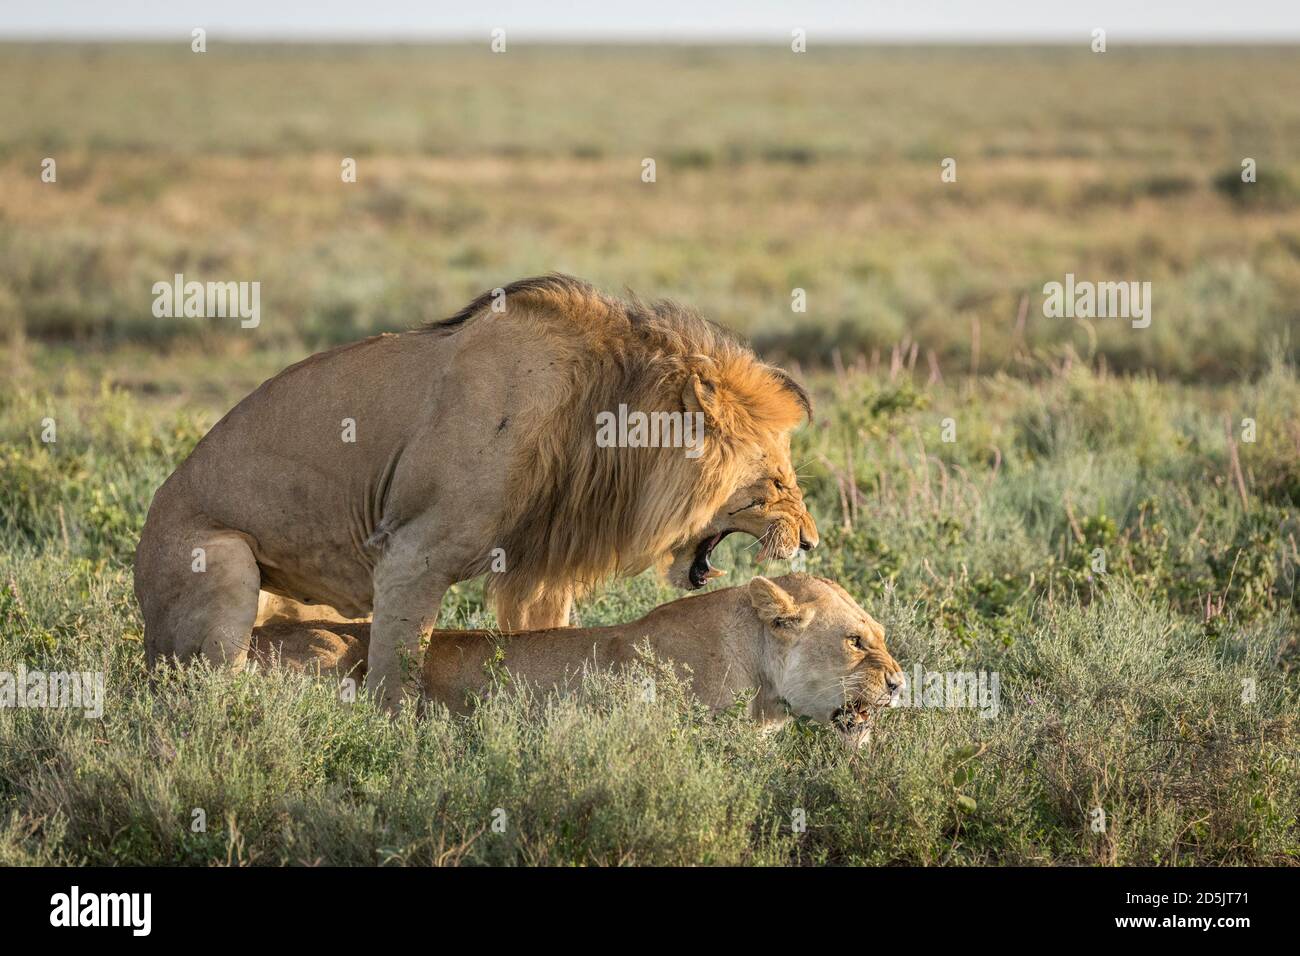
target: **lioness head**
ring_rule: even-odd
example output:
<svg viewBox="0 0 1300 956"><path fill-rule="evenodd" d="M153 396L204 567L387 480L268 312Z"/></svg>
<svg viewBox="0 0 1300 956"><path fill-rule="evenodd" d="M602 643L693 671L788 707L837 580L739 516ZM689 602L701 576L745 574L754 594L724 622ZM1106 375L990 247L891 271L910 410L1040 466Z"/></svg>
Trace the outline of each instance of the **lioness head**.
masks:
<svg viewBox="0 0 1300 956"><path fill-rule="evenodd" d="M903 672L884 644L884 628L860 607L840 586L828 580L804 575L790 575L781 579L786 588L764 577L755 577L748 586L751 605L764 631L764 664L771 691L780 698L791 714L831 723L847 745L856 747L866 742L877 710L894 704L904 684Z"/></svg>
<svg viewBox="0 0 1300 956"><path fill-rule="evenodd" d="M667 579L676 586L695 590L724 573L710 564L712 552L730 533L743 532L759 541L758 560L790 559L800 550L812 550L820 539L814 522L806 507L790 457L790 431L812 412L808 394L783 371L767 366L756 365L738 386L732 377L726 390L693 375L682 395L685 408L702 412L708 429L731 445L714 459L727 464L714 466L715 474L723 477L713 498L722 502L702 526L696 528L672 550Z"/></svg>

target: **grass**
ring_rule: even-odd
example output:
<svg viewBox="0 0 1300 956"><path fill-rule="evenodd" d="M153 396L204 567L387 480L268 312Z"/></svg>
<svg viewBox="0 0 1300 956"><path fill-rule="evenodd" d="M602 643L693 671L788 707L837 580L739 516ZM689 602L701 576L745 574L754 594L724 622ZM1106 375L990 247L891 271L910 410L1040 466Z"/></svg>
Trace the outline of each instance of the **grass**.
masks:
<svg viewBox="0 0 1300 956"><path fill-rule="evenodd" d="M200 404L161 413L124 390L76 382L52 389L24 382L0 395L0 530L0 670L77 668L107 673L107 709L101 722L64 711L0 709L0 862L726 864L819 863L1294 863L1300 850L1300 710L1296 672L1300 506L1296 491L1300 381L1286 365L1233 388L1184 388L1103 377L1079 364L1030 383L1004 378L946 386L854 371L814 378L823 415L796 443L824 540L808 567L842 582L885 623L896 658L932 671L987 670L1000 674L1001 712L908 708L889 712L869 750L849 756L824 728L798 724L766 737L736 714L707 715L663 674L655 702L643 702L639 678L593 678L582 705L508 690L465 720L440 713L390 724L365 701L342 707L332 684L274 672L232 676L196 667L150 680L144 669L138 613L130 592L130 556L151 492L213 418ZM614 584L579 609L584 624L638 616L670 595L653 576ZM1222 413L1257 415L1257 442L1236 444L1247 498L1234 480ZM456 587L443 611L446 623L489 624L477 585ZM728 544L732 581L757 570L745 546ZM57 444L38 440L43 417L58 422ZM938 440L944 417L957 420L957 442ZM1096 807L1107 815L1103 834L1090 828ZM1107 572L1092 571L1096 547L1105 551ZM195 809L205 812L207 832L192 832ZM1254 700L1243 702L1243 680L1254 681Z"/></svg>
<svg viewBox="0 0 1300 956"><path fill-rule="evenodd" d="M698 864L1295 864L1300 856L1300 596L1300 357L1294 335L1300 276L1294 133L1300 121L1300 63L1293 48L1007 49L656 49L416 47L228 46L211 37L208 55L157 46L3 45L0 168L0 669L84 669L107 675L102 721L65 711L0 708L0 864ZM817 395L818 423L796 434L794 456L824 540L807 569L839 580L886 625L891 651L909 670L997 672L1000 713L908 707L888 712L868 750L847 755L824 728L799 723L764 736L735 713L707 714L665 673L648 703L637 675L591 678L583 703L535 697L509 686L465 720L438 713L389 723L365 700L341 706L332 685L275 671L232 675L197 668L146 674L129 564L152 492L218 417L263 379L314 348L450 313L483 288L552 269L693 303L801 372ZM1043 319L1040 289L1064 276L1153 282L1152 327ZM151 316L151 285L173 275L262 282L260 328ZM604 587L577 609L584 625L630 620L674 595L651 575ZM444 625L491 625L477 582L447 595ZM760 570L745 544L730 538L718 560L736 584ZM358 158L358 183L340 182L341 157ZM958 159L958 183L939 182L943 157ZM57 183L39 181L43 157L57 158ZM1239 181L1245 156L1259 162L1257 183ZM639 181L645 156L657 159L658 182ZM791 311L792 289L807 290L808 311Z"/></svg>

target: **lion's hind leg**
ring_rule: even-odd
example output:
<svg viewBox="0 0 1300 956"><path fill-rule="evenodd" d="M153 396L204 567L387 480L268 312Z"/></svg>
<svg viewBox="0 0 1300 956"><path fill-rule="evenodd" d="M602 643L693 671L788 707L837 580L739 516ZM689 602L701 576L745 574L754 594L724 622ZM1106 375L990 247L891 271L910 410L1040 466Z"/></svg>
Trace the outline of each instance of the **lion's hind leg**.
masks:
<svg viewBox="0 0 1300 956"><path fill-rule="evenodd" d="M136 557L135 588L144 619L146 654L151 665L165 656L188 660L201 655L214 664L241 668L247 661L251 633L258 610L260 571L246 535L195 521L165 522L166 509L159 510L156 502L146 523Z"/></svg>

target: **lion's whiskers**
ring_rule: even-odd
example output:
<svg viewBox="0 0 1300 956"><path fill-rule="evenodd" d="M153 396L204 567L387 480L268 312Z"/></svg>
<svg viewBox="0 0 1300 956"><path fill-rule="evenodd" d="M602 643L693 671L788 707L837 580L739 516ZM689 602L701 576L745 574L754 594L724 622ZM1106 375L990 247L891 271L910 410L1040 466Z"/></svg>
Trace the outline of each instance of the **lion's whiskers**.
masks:
<svg viewBox="0 0 1300 956"><path fill-rule="evenodd" d="M764 546L765 543L775 531L775 525L770 525L766 531L759 537L754 540L751 544L747 545L747 549L751 549L757 547ZM759 560L767 560L760 551Z"/></svg>

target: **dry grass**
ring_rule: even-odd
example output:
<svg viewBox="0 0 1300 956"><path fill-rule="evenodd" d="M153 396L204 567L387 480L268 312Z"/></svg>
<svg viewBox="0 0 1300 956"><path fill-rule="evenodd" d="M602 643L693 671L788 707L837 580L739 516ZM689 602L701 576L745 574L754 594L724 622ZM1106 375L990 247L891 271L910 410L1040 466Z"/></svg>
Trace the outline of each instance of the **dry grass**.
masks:
<svg viewBox="0 0 1300 956"><path fill-rule="evenodd" d="M1294 49L1113 49L1103 57L1059 49L818 49L799 59L777 49L513 48L504 58L475 47L228 47L211 37L209 55L162 47L0 46L0 346L0 669L83 667L108 674L105 721L54 711L0 709L0 863L947 863L1288 864L1300 856L1300 718L1295 641L1300 629L1300 386L1295 375L1300 229L1295 218L1300 64ZM734 714L704 715L669 681L649 708L628 681L600 681L587 705L500 695L470 718L388 722L365 702L342 708L330 686L280 673L227 676L198 669L147 679L129 563L151 494L215 419L260 381L312 348L449 314L486 287L553 269L688 302L802 367L818 397L818 425L796 433L795 461L824 538L808 569L838 579L888 627L891 651L906 666L1001 673L1002 715L927 709L890 712L869 752L850 758L819 728L798 725L766 738ZM1065 274L1154 282L1152 328L1045 320L1036 291ZM262 282L263 323L257 330L152 317L151 285L173 275ZM578 611L586 625L633 618L671 595L645 575L598 591ZM491 624L473 581L448 593L444 624ZM728 541L720 560L737 583L757 569L743 543ZM1233 185L1242 156L1259 159L1260 183ZM939 183L942 157L958 158L958 184ZM42 157L58 158L58 184L38 181ZM341 157L359 159L359 182L339 181ZM39 441L45 416L60 423L56 446ZM791 288L808 290L808 313L790 312ZM658 182L639 181L644 156L658 159ZM1244 417L1257 420L1257 442L1241 440ZM207 833L191 829L194 807L207 811Z"/></svg>

